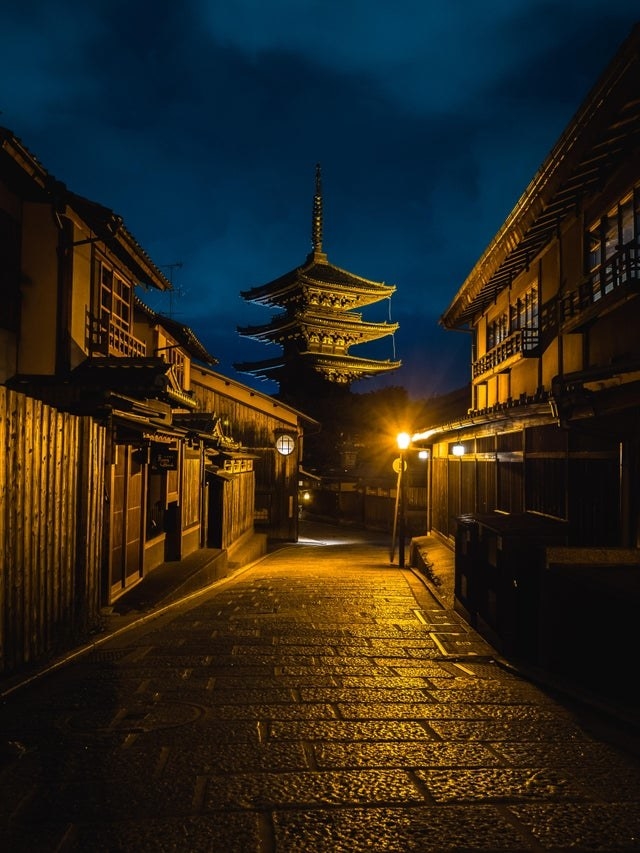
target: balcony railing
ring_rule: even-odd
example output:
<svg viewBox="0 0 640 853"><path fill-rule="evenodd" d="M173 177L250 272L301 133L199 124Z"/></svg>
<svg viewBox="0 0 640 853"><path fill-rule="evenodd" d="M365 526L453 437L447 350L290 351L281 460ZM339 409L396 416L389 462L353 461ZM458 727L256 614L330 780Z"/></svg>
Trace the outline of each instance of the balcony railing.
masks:
<svg viewBox="0 0 640 853"><path fill-rule="evenodd" d="M110 319L97 317L86 311L86 344L91 355L100 354L105 356L138 357L146 357L146 344L121 328L113 323Z"/></svg>
<svg viewBox="0 0 640 853"><path fill-rule="evenodd" d="M635 241L626 245L617 253L611 257L580 286L559 299L559 318L561 325L569 324L573 328L579 328L581 320L588 321L599 314L605 303L617 302L617 297L623 297L633 286L637 286L640 279L640 249Z"/></svg>
<svg viewBox="0 0 640 853"><path fill-rule="evenodd" d="M108 349L109 355L114 355L126 357L144 357L146 354L146 344L114 324L110 320L108 334Z"/></svg>
<svg viewBox="0 0 640 853"><path fill-rule="evenodd" d="M536 354L539 342L539 334L538 329L520 329L515 331L472 364L472 374L474 379L483 374L503 364L508 360L516 356L531 356Z"/></svg>

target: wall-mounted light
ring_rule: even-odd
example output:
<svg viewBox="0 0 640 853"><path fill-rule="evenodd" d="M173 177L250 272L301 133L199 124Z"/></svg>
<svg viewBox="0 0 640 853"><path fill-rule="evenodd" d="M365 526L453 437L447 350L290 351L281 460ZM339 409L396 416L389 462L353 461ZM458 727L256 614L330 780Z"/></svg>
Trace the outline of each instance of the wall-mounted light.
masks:
<svg viewBox="0 0 640 853"><path fill-rule="evenodd" d="M430 451L422 449L424 450L420 450L418 454L418 458L423 461L425 461L429 459L429 452Z"/></svg>
<svg viewBox="0 0 640 853"><path fill-rule="evenodd" d="M291 455L295 448L295 438L290 434L286 433L282 433L276 436L275 445L276 449L281 455L286 456Z"/></svg>
<svg viewBox="0 0 640 853"><path fill-rule="evenodd" d="M465 452L465 448L463 444L458 441L453 446L451 451L454 456L459 457L464 456Z"/></svg>

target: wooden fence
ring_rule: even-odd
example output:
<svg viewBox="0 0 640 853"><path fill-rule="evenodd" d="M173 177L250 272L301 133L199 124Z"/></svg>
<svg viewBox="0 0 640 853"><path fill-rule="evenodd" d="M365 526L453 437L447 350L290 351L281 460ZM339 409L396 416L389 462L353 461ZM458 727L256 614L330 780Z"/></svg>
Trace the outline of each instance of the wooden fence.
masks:
<svg viewBox="0 0 640 853"><path fill-rule="evenodd" d="M7 673L59 651L80 640L98 623L100 603L101 538L103 526L105 429L88 418L62 413L36 400L0 386L0 674Z"/></svg>

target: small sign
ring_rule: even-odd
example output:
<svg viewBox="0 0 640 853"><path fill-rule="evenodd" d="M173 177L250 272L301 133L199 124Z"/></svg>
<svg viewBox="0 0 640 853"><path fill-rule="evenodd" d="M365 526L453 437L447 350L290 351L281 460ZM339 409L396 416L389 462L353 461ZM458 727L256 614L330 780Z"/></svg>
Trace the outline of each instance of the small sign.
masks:
<svg viewBox="0 0 640 853"><path fill-rule="evenodd" d="M166 450L168 451L159 451L153 455L152 462L153 467L160 470L177 470L178 466L178 452L176 451Z"/></svg>
<svg viewBox="0 0 640 853"><path fill-rule="evenodd" d="M393 471L396 473L400 473L402 464L403 464L403 460L399 457L393 460ZM403 469L401 470L406 471L407 469L407 463L405 459Z"/></svg>

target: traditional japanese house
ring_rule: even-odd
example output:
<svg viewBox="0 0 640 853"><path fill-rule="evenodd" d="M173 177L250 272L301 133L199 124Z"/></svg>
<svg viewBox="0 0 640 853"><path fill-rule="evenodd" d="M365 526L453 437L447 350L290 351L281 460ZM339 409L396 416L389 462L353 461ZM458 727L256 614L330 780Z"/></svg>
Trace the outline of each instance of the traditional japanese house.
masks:
<svg viewBox="0 0 640 853"><path fill-rule="evenodd" d="M426 424L414 436L414 444L431 449L431 518L434 531L456 542L457 603L487 635L508 652L569 672L586 675L595 624L637 646L623 627L635 620L640 578L640 104L640 27L635 28L621 47L441 317L444 328L469 331L472 343L471 396L467 415L449 423ZM583 643L579 652L568 644Z"/></svg>
<svg viewBox="0 0 640 853"><path fill-rule="evenodd" d="M242 327L237 330L242 336L282 346L282 354L274 358L234 365L240 372L279 382L279 398L297 406L329 383L347 387L356 380L396 370L401 365L400 361L358 357L350 353L351 347L392 335L398 327L397 323L364 321L360 309L391 297L397 288L355 275L330 263L322 245L323 218L320 168L317 166L312 225L312 250L303 264L268 283L243 292L242 296L246 301L272 308L283 309L267 325Z"/></svg>
<svg viewBox="0 0 640 853"><path fill-rule="evenodd" d="M307 475L302 469L304 434L319 430L319 422L278 400L215 372L210 368L199 364L192 366L192 390L202 410L214 412L224 426L242 445L246 453L252 457L255 470L255 495L242 488L238 478L244 468L242 458L231 448L222 451L224 462L217 470L207 469L207 484L210 506L220 502L220 495L224 489L230 492L230 500L221 503L232 506L242 505L245 509L236 524L250 512L255 521L256 530L275 540L297 541L299 509L300 483ZM237 529L235 539L247 532Z"/></svg>
<svg viewBox="0 0 640 853"><path fill-rule="evenodd" d="M7 310L0 313L0 382L8 389L3 398L9 414L1 418L4 453L0 453L0 543L17 571L33 571L33 578L22 587L36 590L52 559L70 566L64 582L77 600L79 587L72 573L84 572L76 552L60 561L58 542L79 542L84 550L90 538L93 570L91 611L113 601L161 563L180 559L208 542L207 524L212 523L203 492L204 469L219 466L221 447L242 456L242 448L217 419L200 411L191 389L191 361L217 364L189 328L148 308L136 295L136 288L170 289L170 283L112 210L76 194L50 175L10 130L0 130L0 277ZM32 481L37 482L53 509L38 507ZM55 434L47 420L61 413L68 417ZM36 400L48 408L34 412L20 400ZM92 423L96 431L75 429L75 418ZM51 473L44 476L44 461L51 457ZM83 431L93 436L91 445L84 446ZM82 532L74 531L77 518L84 518ZM20 507L34 516L19 518ZM27 436L24 442L11 441L14 435ZM244 465L248 473L253 467L247 456ZM82 608L76 599L67 609ZM73 433L77 446L67 447ZM9 499L13 493L21 495L19 502ZM252 507L246 523L253 524ZM232 543L220 540L221 550ZM62 515L57 507L69 505Z"/></svg>

